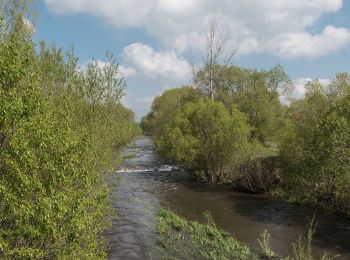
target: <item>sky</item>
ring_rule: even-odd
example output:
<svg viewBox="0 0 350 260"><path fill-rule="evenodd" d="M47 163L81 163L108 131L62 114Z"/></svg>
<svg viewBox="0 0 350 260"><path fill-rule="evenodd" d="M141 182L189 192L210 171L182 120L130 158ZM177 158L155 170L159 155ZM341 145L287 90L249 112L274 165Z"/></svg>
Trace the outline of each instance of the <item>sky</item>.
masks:
<svg viewBox="0 0 350 260"><path fill-rule="evenodd" d="M232 38L228 44L229 49L238 48L232 61L233 65L257 69L269 69L278 64L282 65L295 84L295 93L299 96L303 94L305 83L311 79L321 79L324 83L335 77L336 73L350 71L350 0L190 0L39 0L39 15L35 24L35 40L47 42L66 49L73 47L81 65L85 64L93 58L102 62L106 61L105 54L108 50L114 53L120 65L120 73L126 78L127 84L126 96L122 99L124 104L135 111L138 120L149 111L153 98L169 88L191 84L192 72L190 63L200 64L205 44L205 32L210 20L215 18L220 28L224 28L231 31Z"/></svg>

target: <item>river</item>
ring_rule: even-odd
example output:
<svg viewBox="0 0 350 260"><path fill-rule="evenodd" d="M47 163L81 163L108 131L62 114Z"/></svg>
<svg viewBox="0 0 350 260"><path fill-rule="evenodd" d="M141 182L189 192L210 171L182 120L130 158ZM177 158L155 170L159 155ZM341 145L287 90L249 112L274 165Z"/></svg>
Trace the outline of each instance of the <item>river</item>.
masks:
<svg viewBox="0 0 350 260"><path fill-rule="evenodd" d="M111 176L110 183L112 192L111 197L111 202L116 214L112 221L112 225L106 234L109 259L157 259L153 254L157 241L155 217L156 212L159 207L169 208L181 216L193 220L203 221L203 212L209 211L219 227L231 233L239 240L256 248L258 235L267 229L271 235L271 245L275 252L282 256L290 254L292 250L291 243L297 240L298 236L304 232L309 221L315 213L317 225L313 241L314 253L316 257L325 251L340 256L336 259L350 259L350 221L330 213L320 213L314 209L252 194L236 192L227 186L206 184L194 181L188 173L173 166L162 165L160 158L156 155L152 140L148 137L142 137L136 141L134 145L124 150L132 157L124 162L123 168Z"/></svg>

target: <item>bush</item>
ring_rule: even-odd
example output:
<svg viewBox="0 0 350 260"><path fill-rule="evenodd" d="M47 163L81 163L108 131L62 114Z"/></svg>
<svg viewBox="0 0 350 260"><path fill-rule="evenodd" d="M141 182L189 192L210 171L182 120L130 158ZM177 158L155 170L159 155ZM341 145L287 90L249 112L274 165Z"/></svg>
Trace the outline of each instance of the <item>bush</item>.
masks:
<svg viewBox="0 0 350 260"><path fill-rule="evenodd" d="M317 91L313 89L312 93L308 92L305 99L300 102L299 109L294 113L299 116L294 118L294 125L290 134L285 140L281 148L281 164L283 171L283 182L286 188L294 199L316 205L322 206L332 210L348 214L350 213L350 208L348 191L350 187L350 148L348 144L350 143L350 96L346 90L341 91L342 95L335 98L334 91L330 100L325 92ZM342 87L350 89L350 84Z"/></svg>
<svg viewBox="0 0 350 260"><path fill-rule="evenodd" d="M239 165L237 170L232 174L232 183L236 188L248 191L255 193L261 193L268 192L279 183L279 172L277 166L277 156L263 156L261 157L254 157L245 161Z"/></svg>
<svg viewBox="0 0 350 260"><path fill-rule="evenodd" d="M141 126L144 132L144 133L151 134L157 137L163 133L165 125L166 125L170 122L177 110L181 109L187 102L189 102L198 100L198 94L192 87L184 86L173 89L166 90L161 96L155 98L152 104L152 111L141 119Z"/></svg>
<svg viewBox="0 0 350 260"><path fill-rule="evenodd" d="M246 117L233 106L230 114L222 104L214 101L201 101L194 103L188 103L179 111L165 128L164 134L157 140L156 145L161 154L170 159L174 159L193 171L199 177L209 181L219 181L224 177L226 164L234 157L240 158L239 154L244 153L248 142L249 128L246 122Z"/></svg>
<svg viewBox="0 0 350 260"><path fill-rule="evenodd" d="M102 233L107 226L106 216L109 210L106 200L108 189L103 180L103 172L109 169L108 163L100 163L105 161L110 163L121 146L136 135L139 130L134 121L133 113L119 104L122 87L118 82L116 64L112 63L105 68L90 67L88 76L77 69L76 58L70 56L66 61L58 49L46 50L43 45L39 56L35 51L35 46L23 19L28 1L6 1L8 14L0 13L1 21L6 21L7 28L1 27L0 50L0 229L0 259L98 259L106 256ZM98 74L98 82L88 81L90 73ZM90 94L95 94L99 91L103 96L92 100Z"/></svg>

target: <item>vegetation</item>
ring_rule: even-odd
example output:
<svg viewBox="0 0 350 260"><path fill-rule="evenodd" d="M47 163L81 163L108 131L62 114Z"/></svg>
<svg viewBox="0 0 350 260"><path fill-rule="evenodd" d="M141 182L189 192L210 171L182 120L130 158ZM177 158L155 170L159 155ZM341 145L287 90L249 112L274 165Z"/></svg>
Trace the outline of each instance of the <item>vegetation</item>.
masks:
<svg viewBox="0 0 350 260"><path fill-rule="evenodd" d="M188 86L184 86L179 88L167 90L163 93L161 97L156 97L152 104L152 111L146 116L142 118L141 122L141 126L144 132L159 136L162 135L163 127L158 127L159 125L163 126L169 123L173 116L176 111L180 108L187 102L192 101L199 100L199 96L193 88Z"/></svg>
<svg viewBox="0 0 350 260"><path fill-rule="evenodd" d="M298 260L315 260L315 258L313 255L312 250L312 246L311 244L313 236L314 233L316 228L315 223L315 219L313 216L313 218L310 222L309 226L305 235L303 236L299 236L299 238L297 242L292 244L293 248L293 259ZM325 253L319 258L322 260L329 260L337 258L335 257L337 256L332 256L327 253Z"/></svg>
<svg viewBox="0 0 350 260"><path fill-rule="evenodd" d="M102 233L108 225L107 217L110 210L107 203L108 187L104 181L109 171L120 161L120 148L141 133L132 112L120 103L126 87L125 79L120 76L118 64L112 53L106 52L107 63L101 66L95 59L81 69L73 49L66 51L44 43L36 44L32 38L33 29L27 19L33 16L34 5L28 0L1 1L0 7L0 259L97 259L107 257ZM320 206L350 216L350 75L345 73L338 74L327 87L316 80L309 83L303 98L282 103L282 96L286 96L292 84L281 65L268 70L250 70L229 65L235 50L230 52L228 59L220 65L224 49L231 38L222 33L217 34L215 21L210 27L205 64L194 75L194 84L166 91L154 100L151 112L140 122L144 132L153 134L158 152L167 160L174 160L184 166L198 179L210 182L228 183L237 188L257 193L269 192L294 201ZM169 258L194 259L199 255L205 259L230 259L271 258L275 256L269 244L270 236L264 231L259 240L260 252L255 254L253 250L218 228L208 213L206 225L188 221L162 208L158 213L158 231L161 238L161 251ZM312 224L309 233L293 245L294 253L293 259L313 259L311 244L313 229Z"/></svg>
<svg viewBox="0 0 350 260"><path fill-rule="evenodd" d="M211 225L206 225L196 222L187 220L178 216L172 212L164 209L159 209L157 216L157 228L160 239L160 247L158 248L163 259L247 259L252 259L254 255L251 249L247 246L239 242L229 234Z"/></svg>
<svg viewBox="0 0 350 260"><path fill-rule="evenodd" d="M248 259L262 259L307 260L315 260L312 251L311 243L313 234L315 230L314 220L311 221L308 229L305 235L300 237L296 243L292 243L293 256L277 256L272 250L270 244L270 234L265 230L258 239L259 249L255 250L241 243L231 235L217 227L210 216L208 223L204 224L187 220L175 214L174 212L160 208L157 214L157 229L159 237L159 244L156 254L163 259ZM319 258L322 260L329 260L335 258L325 253ZM208 216L208 212L204 215Z"/></svg>
<svg viewBox="0 0 350 260"><path fill-rule="evenodd" d="M331 210L349 214L350 212L349 196L348 192L350 185L350 133L349 129L350 117L350 76L347 74L339 74L331 83L327 88L326 88L316 81L309 84L304 98L301 100L294 101L289 109L289 118L291 121L291 125L288 130L289 134L282 143L280 148L281 166L283 170L284 184L285 189L295 200L325 207Z"/></svg>
<svg viewBox="0 0 350 260"><path fill-rule="evenodd" d="M247 142L249 131L245 116L234 107L231 108L231 113L225 109L224 105L213 101L208 100L194 103L189 103L176 113L171 121L165 128L163 134L157 141L157 147L162 154L168 158L173 158L195 172L200 178L211 181L216 181L224 179L227 174L226 164L235 158L239 159L238 153L247 149Z"/></svg>
<svg viewBox="0 0 350 260"><path fill-rule="evenodd" d="M325 85L316 80L307 83L305 96L298 100L289 97L289 102L281 102L283 94L285 100L292 84L281 66L277 66L267 71L249 70L232 66L225 66L213 75L212 81L213 92L207 90L209 85L204 83L205 92L201 90L201 82L207 82L205 67L196 74L197 79L195 88L185 88L173 89L156 98L149 115L143 119L143 126L147 124L149 130L154 136L157 149L165 159L174 160L186 167L196 177L202 180L212 182L230 183L236 188L258 193L268 192L290 200L319 206L348 215L350 214L350 199L348 191L350 187L350 121L350 75L346 73L338 74L329 85Z"/></svg>
<svg viewBox="0 0 350 260"><path fill-rule="evenodd" d="M265 231L261 234L259 240L258 238L259 247L261 252L261 256L270 259L268 258L272 258L277 255L273 252L273 251L270 245L270 234L266 231L268 230L263 230Z"/></svg>
<svg viewBox="0 0 350 260"><path fill-rule="evenodd" d="M277 150L277 144L282 135L282 129L285 125L284 115L287 109L280 103L276 84L272 87L274 72L276 68L270 71L251 71L231 66L224 68L226 83L222 83L214 77L215 100L211 100L210 95L203 95L200 90L186 87L186 95L183 88L175 89L166 92L161 96L156 98L153 104L152 109L148 116L143 118L143 128L147 123L148 129L155 138L157 149L164 158L177 161L185 166L197 177L205 181L230 183L239 188L255 192L264 192L270 190L278 178L277 170L275 170ZM177 106L160 106L157 104L173 104ZM259 94L266 93L265 99ZM197 76L201 77L202 71Z"/></svg>
<svg viewBox="0 0 350 260"><path fill-rule="evenodd" d="M5 1L1 7L0 19L1 23L0 44L0 226L0 258L5 259L71 258L76 259L103 258L105 254L102 232L107 226L106 215L109 210L106 200L108 192L102 176L110 167L112 162L118 155L118 149L140 132L134 121L133 113L119 103L124 91L124 80L119 77L118 66L109 54L110 63L102 68L95 62L90 63L86 70L79 69L77 60L71 50L63 55L62 50L54 47L48 48L42 43L38 52L31 36L32 32L25 21L32 9L29 1Z"/></svg>

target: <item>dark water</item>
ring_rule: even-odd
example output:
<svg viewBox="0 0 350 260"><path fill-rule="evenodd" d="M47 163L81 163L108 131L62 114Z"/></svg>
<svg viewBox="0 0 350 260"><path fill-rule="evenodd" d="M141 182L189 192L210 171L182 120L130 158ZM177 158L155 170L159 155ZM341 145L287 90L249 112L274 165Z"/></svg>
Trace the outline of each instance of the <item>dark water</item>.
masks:
<svg viewBox="0 0 350 260"><path fill-rule="evenodd" d="M332 214L318 213L307 207L290 204L256 195L234 192L228 187L200 183L193 181L189 174L173 167L162 165L154 150L153 144L150 138L144 137L136 141L135 146L127 149L127 153L134 154L133 158L126 161L124 165L124 169L113 175L111 182L112 188L112 205L116 210L117 214L107 235L109 259L156 259L152 256L153 249L157 242L157 238L155 230L155 213L159 207L165 207L175 211L178 215L194 220L203 221L203 212L208 211L212 214L217 225L231 233L239 240L256 248L258 235L266 228L271 235L272 248L281 256L285 256L291 253L291 242L296 241L299 235L303 233L309 220L316 213L317 228L314 236L313 245L315 256L319 255L326 251L340 256L336 259L350 259L350 221Z"/></svg>

